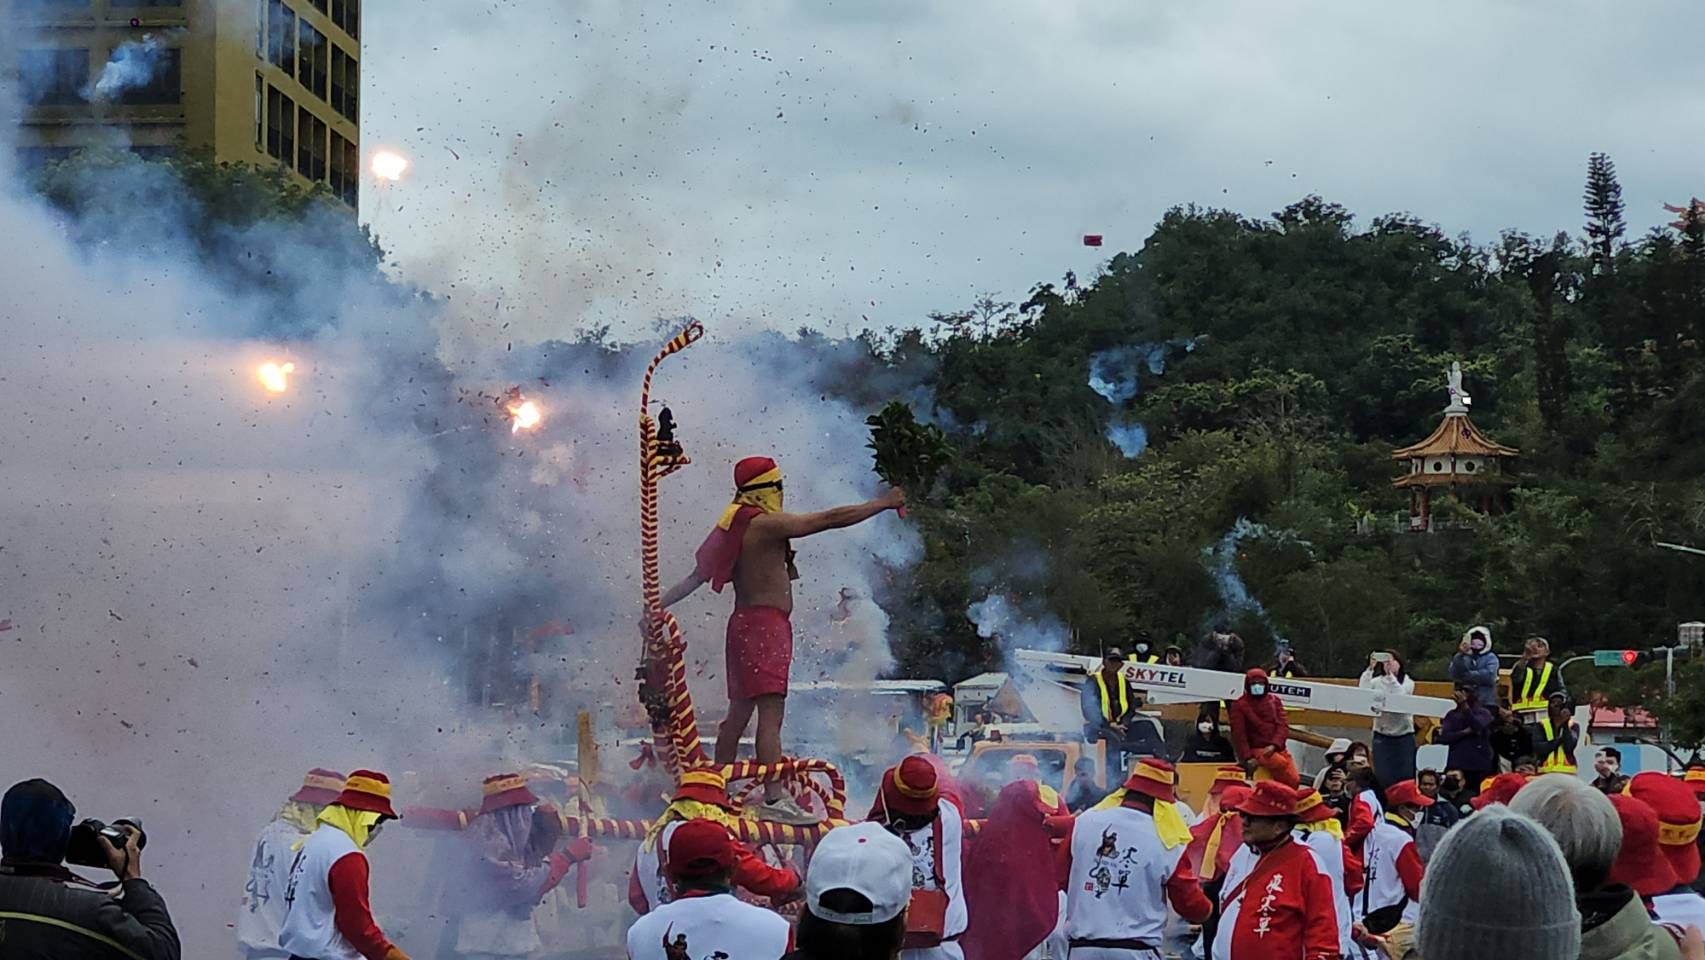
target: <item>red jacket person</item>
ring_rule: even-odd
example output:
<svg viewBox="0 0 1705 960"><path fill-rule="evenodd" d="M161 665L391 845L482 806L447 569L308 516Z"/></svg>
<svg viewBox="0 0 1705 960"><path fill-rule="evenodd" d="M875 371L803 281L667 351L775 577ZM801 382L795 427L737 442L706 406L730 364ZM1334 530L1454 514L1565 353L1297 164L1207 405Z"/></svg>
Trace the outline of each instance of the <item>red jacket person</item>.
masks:
<svg viewBox="0 0 1705 960"><path fill-rule="evenodd" d="M1229 957L1269 960L1333 960L1340 956L1340 940L1332 883L1320 867L1316 854L1295 838L1292 832L1298 821L1296 791L1275 781L1262 781L1237 808L1243 819L1245 845L1258 856L1245 874L1229 882L1221 897L1222 920L1213 955L1222 956L1221 946L1229 941Z"/></svg>
<svg viewBox="0 0 1705 960"><path fill-rule="evenodd" d="M768 457L747 457L734 465L735 496L697 553L695 571L660 598L664 607L671 606L708 582L716 593L732 581L735 589L735 607L727 625L726 658L729 710L719 730L715 751L715 763L727 766L737 759L739 743L755 711L757 715L756 754L760 763L771 764L782 760L781 734L793 644L790 618L793 607L792 580L797 578L791 540L854 525L904 505L904 492L893 488L879 499L809 514L783 513L783 477L775 462ZM777 781L766 784L767 802L757 810L761 819L798 825L816 824L819 818L800 808Z"/></svg>
<svg viewBox="0 0 1705 960"><path fill-rule="evenodd" d="M1267 672L1259 667L1246 671L1245 693L1230 705L1231 737L1239 762L1251 767L1255 779L1275 779L1294 789L1301 784L1294 761L1288 751L1289 726L1282 703L1269 690L1269 678Z"/></svg>
<svg viewBox="0 0 1705 960"><path fill-rule="evenodd" d="M317 828L299 847L290 874L286 911L279 938L280 948L295 957L311 960L408 960L407 956L387 939L373 918L369 904L369 866L365 850L386 820L397 818L391 803L391 785L383 773L358 769L349 776L337 798L320 813Z"/></svg>

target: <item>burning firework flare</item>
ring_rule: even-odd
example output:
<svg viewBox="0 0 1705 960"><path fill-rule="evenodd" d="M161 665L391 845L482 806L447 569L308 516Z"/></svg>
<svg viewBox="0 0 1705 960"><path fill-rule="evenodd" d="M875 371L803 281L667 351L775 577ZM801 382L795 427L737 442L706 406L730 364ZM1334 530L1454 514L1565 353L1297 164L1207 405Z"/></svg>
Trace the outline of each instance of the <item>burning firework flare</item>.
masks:
<svg viewBox="0 0 1705 960"><path fill-rule="evenodd" d="M260 365L257 369L257 377L267 392L280 395L288 390L288 376L296 370L293 362L280 363L273 361L268 361Z"/></svg>
<svg viewBox="0 0 1705 960"><path fill-rule="evenodd" d="M382 150L373 154L370 161L370 168L374 177L381 182L398 182L410 166L410 160L398 153L387 150Z"/></svg>
<svg viewBox="0 0 1705 960"><path fill-rule="evenodd" d="M542 410L537 402L532 400L524 400L518 404L507 407L512 420L511 428L513 433L518 433L524 430L530 431L537 428L542 421Z"/></svg>

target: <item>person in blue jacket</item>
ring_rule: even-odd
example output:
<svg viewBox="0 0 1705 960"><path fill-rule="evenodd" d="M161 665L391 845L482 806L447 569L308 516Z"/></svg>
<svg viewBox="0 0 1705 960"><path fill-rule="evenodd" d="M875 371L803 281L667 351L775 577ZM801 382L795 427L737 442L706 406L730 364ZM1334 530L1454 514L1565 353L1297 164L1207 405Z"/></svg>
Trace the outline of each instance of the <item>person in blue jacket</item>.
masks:
<svg viewBox="0 0 1705 960"><path fill-rule="evenodd" d="M1474 690L1475 702L1483 706L1489 706L1498 702L1497 688L1499 673L1499 660L1493 649L1490 628L1475 625L1466 632L1459 646L1459 652L1453 656L1448 666L1448 675L1455 684L1471 686Z"/></svg>

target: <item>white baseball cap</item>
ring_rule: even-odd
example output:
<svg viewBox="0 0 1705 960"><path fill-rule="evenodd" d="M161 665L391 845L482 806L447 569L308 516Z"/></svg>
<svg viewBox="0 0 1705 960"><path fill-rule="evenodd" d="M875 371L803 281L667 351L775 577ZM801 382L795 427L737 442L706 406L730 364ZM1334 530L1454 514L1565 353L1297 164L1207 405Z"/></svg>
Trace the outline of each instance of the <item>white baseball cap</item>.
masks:
<svg viewBox="0 0 1705 960"><path fill-rule="evenodd" d="M910 902L912 891L912 856L906 843L876 823L866 822L836 828L828 832L816 846L810 859L806 881L808 907L814 916L833 923L864 926L885 923L900 915ZM872 910L860 913L843 913L822 907L821 898L826 892L845 888L862 895L872 903Z"/></svg>

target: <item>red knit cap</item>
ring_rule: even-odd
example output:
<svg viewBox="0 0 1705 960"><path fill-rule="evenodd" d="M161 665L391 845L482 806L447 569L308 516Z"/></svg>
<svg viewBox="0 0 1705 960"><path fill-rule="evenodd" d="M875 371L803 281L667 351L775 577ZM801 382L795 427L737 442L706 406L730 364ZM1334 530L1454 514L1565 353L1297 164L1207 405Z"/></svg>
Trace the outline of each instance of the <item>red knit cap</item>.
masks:
<svg viewBox="0 0 1705 960"><path fill-rule="evenodd" d="M1255 783L1248 797L1235 807L1237 812L1258 817L1286 817L1297 815L1297 793L1291 788L1277 781L1267 780Z"/></svg>
<svg viewBox="0 0 1705 960"><path fill-rule="evenodd" d="M482 784L483 799L480 814L484 815L513 806L533 805L539 802L537 796L533 794L520 774L507 773L487 777Z"/></svg>
<svg viewBox="0 0 1705 960"><path fill-rule="evenodd" d="M334 803L352 809L378 813L393 819L398 817L391 803L391 786L387 777L381 772L361 769L350 774Z"/></svg>
<svg viewBox="0 0 1705 960"><path fill-rule="evenodd" d="M325 806L335 801L343 788L345 778L342 773L322 768L314 768L308 772L301 787L288 799L292 802L302 803L320 806Z"/></svg>
<svg viewBox="0 0 1705 960"><path fill-rule="evenodd" d="M1609 797L1621 821L1623 838L1621 847L1608 879L1608 883L1627 884L1644 898L1667 892L1678 884L1675 872L1659 845L1660 822L1656 813L1646 802L1624 794L1616 794Z"/></svg>
<svg viewBox="0 0 1705 960"><path fill-rule="evenodd" d="M881 796L883 803L890 812L909 817L917 817L935 814L939 804L939 787L936 768L920 755L910 755L886 772L882 780Z"/></svg>
<svg viewBox="0 0 1705 960"><path fill-rule="evenodd" d="M1124 790L1147 796L1159 801L1176 802L1174 766L1168 761L1150 758L1145 758L1135 766L1124 784Z"/></svg>
<svg viewBox="0 0 1705 960"><path fill-rule="evenodd" d="M758 477L766 473L777 469L777 463L769 457L747 457L737 462L734 468L733 475L736 488L744 487Z"/></svg>
<svg viewBox="0 0 1705 960"><path fill-rule="evenodd" d="M1692 884L1700 874L1701 860L1696 841L1701 827L1701 813L1698 801L1689 786L1679 780L1659 771L1647 771L1635 775L1629 782L1625 792L1649 805L1659 818L1659 845L1682 884Z"/></svg>

